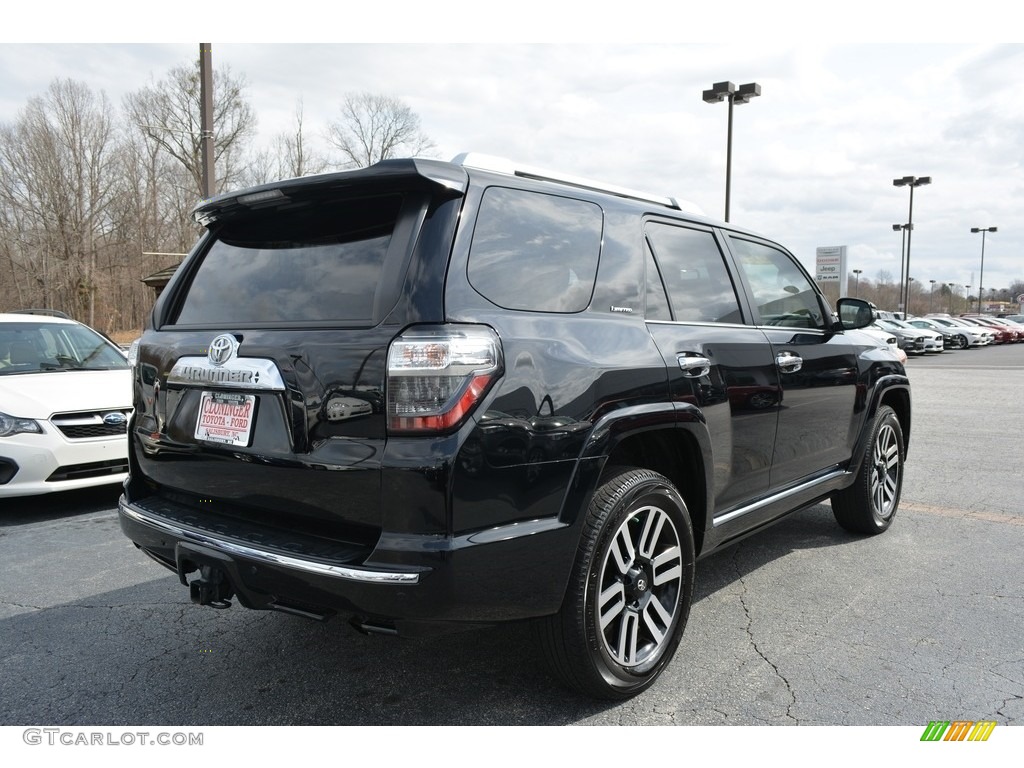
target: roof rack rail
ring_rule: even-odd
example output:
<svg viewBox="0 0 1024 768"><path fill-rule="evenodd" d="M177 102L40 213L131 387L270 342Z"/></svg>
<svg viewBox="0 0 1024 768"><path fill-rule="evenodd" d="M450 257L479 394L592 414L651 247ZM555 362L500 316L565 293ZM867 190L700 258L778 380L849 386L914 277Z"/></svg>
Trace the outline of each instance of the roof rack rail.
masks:
<svg viewBox="0 0 1024 768"><path fill-rule="evenodd" d="M29 309L11 310L10 309L9 314L20 314L37 315L50 316L65 319L71 319L69 315L63 312L58 310L38 308Z"/></svg>
<svg viewBox="0 0 1024 768"><path fill-rule="evenodd" d="M455 156L451 162L462 166L538 180L553 181L585 189L604 192L621 197L653 203L676 210L683 211L699 215L706 215L700 207L691 202L672 197L658 196L581 177L529 166L519 165L507 159L482 153L464 152Z"/></svg>

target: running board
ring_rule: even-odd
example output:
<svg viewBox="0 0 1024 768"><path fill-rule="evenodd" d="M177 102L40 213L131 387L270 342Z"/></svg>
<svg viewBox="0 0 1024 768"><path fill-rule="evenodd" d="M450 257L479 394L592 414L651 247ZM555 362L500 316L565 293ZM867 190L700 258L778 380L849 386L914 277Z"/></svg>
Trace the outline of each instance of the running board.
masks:
<svg viewBox="0 0 1024 768"><path fill-rule="evenodd" d="M790 498L810 491L817 487L831 482L850 474L844 470L835 470L810 482L796 486L760 500L754 503L722 514L713 518L713 528L741 517Z"/></svg>

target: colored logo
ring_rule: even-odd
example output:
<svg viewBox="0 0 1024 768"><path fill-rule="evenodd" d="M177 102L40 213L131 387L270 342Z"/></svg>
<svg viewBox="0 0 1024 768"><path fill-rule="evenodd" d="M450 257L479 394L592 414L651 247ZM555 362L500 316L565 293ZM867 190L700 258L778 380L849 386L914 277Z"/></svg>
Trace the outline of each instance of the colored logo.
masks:
<svg viewBox="0 0 1024 768"><path fill-rule="evenodd" d="M930 721L921 737L920 741L987 741L997 724L995 721Z"/></svg>
<svg viewBox="0 0 1024 768"><path fill-rule="evenodd" d="M111 412L103 415L102 419L104 423L109 426L121 426L127 423L128 419L123 413L117 412Z"/></svg>

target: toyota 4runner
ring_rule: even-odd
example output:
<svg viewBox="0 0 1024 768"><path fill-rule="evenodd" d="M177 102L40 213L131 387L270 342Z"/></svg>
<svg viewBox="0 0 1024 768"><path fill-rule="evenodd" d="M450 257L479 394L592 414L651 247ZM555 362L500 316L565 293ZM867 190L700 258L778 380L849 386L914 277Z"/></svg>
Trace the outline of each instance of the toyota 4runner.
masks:
<svg viewBox="0 0 1024 768"><path fill-rule="evenodd" d="M885 531L897 511L911 419L909 379L891 352L857 330L873 321L870 304L841 298L835 314L793 255L764 237L702 216L681 202L469 154L447 162L420 159L388 160L365 169L275 183L214 198L194 210L207 230L157 301L134 357L134 414L130 429L130 472L119 508L123 532L147 554L176 573L197 604L272 609L322 620L339 613L365 631L410 635L530 619L554 671L568 685L595 696L624 699L649 687L672 658L688 618L697 560L800 509L829 499L840 526L866 535Z"/></svg>

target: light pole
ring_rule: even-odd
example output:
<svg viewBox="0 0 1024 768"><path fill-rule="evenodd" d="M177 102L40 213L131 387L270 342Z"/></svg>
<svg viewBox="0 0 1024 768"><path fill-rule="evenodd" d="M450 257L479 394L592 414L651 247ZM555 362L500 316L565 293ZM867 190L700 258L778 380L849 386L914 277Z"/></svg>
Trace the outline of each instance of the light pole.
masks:
<svg viewBox="0 0 1024 768"><path fill-rule="evenodd" d="M893 231L901 231L901 270L899 286L899 294L897 311L906 311L903 302L903 287L905 282L907 266L906 257L907 231L913 226L909 224L892 224Z"/></svg>
<svg viewBox="0 0 1024 768"><path fill-rule="evenodd" d="M910 198L907 229L906 236L906 274L909 274L911 247L911 240L913 228L913 192L915 187L930 184L932 180L930 176L919 177L911 176L904 176L904 177L893 180L893 185L898 187L909 186L910 190ZM905 304L909 297L909 282L904 288Z"/></svg>
<svg viewBox="0 0 1024 768"><path fill-rule="evenodd" d="M852 271L855 276L855 284L854 297L857 298L859 297L859 276L863 271L860 269L853 269Z"/></svg>
<svg viewBox="0 0 1024 768"><path fill-rule="evenodd" d="M950 290L949 297L950 295L949 302L949 306L948 308L949 314L952 314L953 298L953 289L956 284L951 282L946 284Z"/></svg>
<svg viewBox="0 0 1024 768"><path fill-rule="evenodd" d="M928 282L930 282L930 287L928 311L931 315L933 311L934 288L936 280L932 279Z"/></svg>
<svg viewBox="0 0 1024 768"><path fill-rule="evenodd" d="M710 104L728 100L727 162L725 196L725 223L730 221L730 200L732 156L733 115L733 104L744 104L749 103L750 99L761 95L761 86L755 82L742 85L737 88L731 81L715 83L711 89L703 91L703 100Z"/></svg>
<svg viewBox="0 0 1024 768"><path fill-rule="evenodd" d="M990 232L997 233L997 227L991 227L983 228L971 227L971 233L982 233L981 265L981 269L979 279L979 286L983 286L984 255L985 247L985 241L986 233ZM981 309L983 288L979 288L978 308L978 312L980 315L982 311Z"/></svg>
<svg viewBox="0 0 1024 768"><path fill-rule="evenodd" d="M213 113L213 90L212 47L211 43L200 43L200 122L201 126L202 194L204 200L210 199L215 192Z"/></svg>

